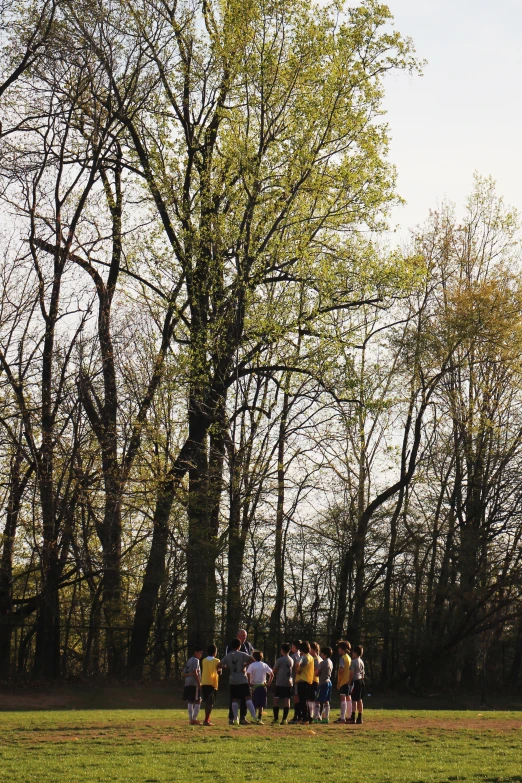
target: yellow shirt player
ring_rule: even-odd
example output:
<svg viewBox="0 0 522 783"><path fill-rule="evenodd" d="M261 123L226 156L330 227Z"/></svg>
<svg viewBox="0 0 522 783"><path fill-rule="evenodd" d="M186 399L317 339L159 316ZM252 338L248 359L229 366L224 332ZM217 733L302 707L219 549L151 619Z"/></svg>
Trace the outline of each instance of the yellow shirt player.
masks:
<svg viewBox="0 0 522 783"><path fill-rule="evenodd" d="M314 659L310 653L310 646L308 642L303 642L300 649L301 655L296 664L296 677L297 693L299 701L296 705L298 709L298 720L303 723L309 723L313 722L313 706L310 713L310 705L314 704L316 687L314 683Z"/></svg>
<svg viewBox="0 0 522 783"><path fill-rule="evenodd" d="M339 656L339 665L338 672L337 687L340 692L340 716L336 723L346 723L351 718L352 704L350 694L350 686L349 679L351 660L349 653L351 649L350 643L346 641L341 641L337 643L337 648ZM347 711L349 712L348 718Z"/></svg>
<svg viewBox="0 0 522 783"><path fill-rule="evenodd" d="M221 671L220 661L216 656L217 649L215 645L210 645L207 650L208 654L207 657L201 660L201 681L202 697L205 708L205 714L204 725L213 725L210 720L210 716L214 705L219 682L219 675Z"/></svg>

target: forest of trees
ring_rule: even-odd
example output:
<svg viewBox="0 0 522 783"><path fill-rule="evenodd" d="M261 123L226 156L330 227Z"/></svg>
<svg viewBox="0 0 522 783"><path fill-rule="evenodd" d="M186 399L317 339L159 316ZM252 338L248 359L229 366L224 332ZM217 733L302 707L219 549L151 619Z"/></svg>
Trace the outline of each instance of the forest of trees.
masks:
<svg viewBox="0 0 522 783"><path fill-rule="evenodd" d="M371 0L354 7L285 0L0 0L0 679L175 678L188 647L196 642L224 644L242 625L270 660L281 641L295 636L327 642L340 638L365 644L368 676L377 687L407 682L411 690L480 686L488 654L495 657L496 686L514 689L522 680L522 299L517 214L504 205L491 180L476 175L463 216L443 204L397 249L387 231L389 211L399 203L382 104L389 72L421 70L412 43L394 30L389 8Z"/></svg>

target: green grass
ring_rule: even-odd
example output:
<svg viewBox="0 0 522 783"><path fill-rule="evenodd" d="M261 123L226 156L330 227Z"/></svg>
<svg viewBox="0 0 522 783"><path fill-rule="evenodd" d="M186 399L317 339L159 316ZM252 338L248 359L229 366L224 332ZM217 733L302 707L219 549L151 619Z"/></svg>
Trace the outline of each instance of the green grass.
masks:
<svg viewBox="0 0 522 783"><path fill-rule="evenodd" d="M179 710L127 710L0 712L0 780L19 783L132 781L136 783L187 783L198 780L226 783L248 781L274 783L325 781L332 783L443 783L450 781L522 783L522 714L518 712L456 712L367 710L364 726L267 726L229 727L224 710L214 712L215 727L187 727L185 713Z"/></svg>

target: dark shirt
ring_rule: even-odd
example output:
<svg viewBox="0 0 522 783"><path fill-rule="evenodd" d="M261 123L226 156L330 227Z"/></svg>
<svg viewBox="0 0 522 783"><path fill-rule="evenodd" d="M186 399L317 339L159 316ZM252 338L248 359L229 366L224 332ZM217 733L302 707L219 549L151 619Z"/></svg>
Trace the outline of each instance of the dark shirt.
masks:
<svg viewBox="0 0 522 783"><path fill-rule="evenodd" d="M243 643L242 643L240 649L239 647L239 651L248 654L246 655L251 655L254 650L253 644L252 646L248 640ZM231 651L227 645L226 652L227 655Z"/></svg>

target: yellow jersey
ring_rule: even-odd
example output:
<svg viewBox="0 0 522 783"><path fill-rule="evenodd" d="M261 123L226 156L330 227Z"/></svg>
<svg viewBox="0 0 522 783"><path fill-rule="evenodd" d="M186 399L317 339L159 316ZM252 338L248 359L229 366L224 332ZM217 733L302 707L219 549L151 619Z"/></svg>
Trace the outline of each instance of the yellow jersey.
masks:
<svg viewBox="0 0 522 783"><path fill-rule="evenodd" d="M315 668L321 661L320 657L318 655L316 656L311 656L313 657L314 665L314 673L313 682L317 684L319 683L319 675L315 672Z"/></svg>
<svg viewBox="0 0 522 783"><path fill-rule="evenodd" d="M300 670L296 677L296 682L302 681L306 681L308 684L312 684L314 679L314 659L310 654L304 653L299 660L300 664ZM302 660L306 658L306 662Z"/></svg>
<svg viewBox="0 0 522 783"><path fill-rule="evenodd" d="M339 659L338 680L337 684L339 688L348 683L349 681L349 673L351 662L351 657L346 653Z"/></svg>
<svg viewBox="0 0 522 783"><path fill-rule="evenodd" d="M218 687L219 677L217 669L220 663L219 659L211 657L207 657L201 660L202 669L201 684L214 687L217 691Z"/></svg>

